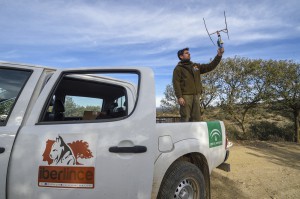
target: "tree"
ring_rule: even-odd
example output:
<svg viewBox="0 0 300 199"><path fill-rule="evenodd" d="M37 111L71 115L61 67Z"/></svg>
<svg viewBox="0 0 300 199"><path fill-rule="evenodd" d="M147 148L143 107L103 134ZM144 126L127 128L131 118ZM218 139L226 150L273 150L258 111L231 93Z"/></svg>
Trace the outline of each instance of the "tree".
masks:
<svg viewBox="0 0 300 199"><path fill-rule="evenodd" d="M266 86L265 74L262 65L263 60L252 60L244 58L237 57L233 58L228 58L221 63L219 67L221 71L225 71L220 75L219 87L218 85L220 96L220 102L221 106L225 112L229 113L233 118L239 125L245 136L246 132L245 125L249 111L256 107L258 103L259 103L264 99Z"/></svg>
<svg viewBox="0 0 300 199"><path fill-rule="evenodd" d="M81 106L77 104L73 101L72 97L67 96L65 100L65 116L68 117L82 117L84 113L84 111L99 111L101 110L100 106L91 106L89 105L85 106Z"/></svg>
<svg viewBox="0 0 300 199"><path fill-rule="evenodd" d="M8 115L15 101L15 98L10 98L12 99L8 99L0 101L0 115Z"/></svg>
<svg viewBox="0 0 300 199"><path fill-rule="evenodd" d="M281 108L285 110L289 111L293 113L295 129L294 141L300 143L300 65L290 60L281 61L277 61L269 60L266 64L266 68L268 72L267 80L270 85L268 93L270 97L269 101L270 103L279 102Z"/></svg>
<svg viewBox="0 0 300 199"><path fill-rule="evenodd" d="M203 74L202 77L202 87L203 85L202 92L200 103L201 107L201 116L203 115L208 106L213 105L211 104L215 101L217 101L219 94L218 92L221 91L222 84L220 80L221 80L220 77L224 72L224 68L218 66L216 69L208 73Z"/></svg>
<svg viewBox="0 0 300 199"><path fill-rule="evenodd" d="M72 97L68 97L68 95L65 100L65 116L82 116L82 114L78 114L77 107L76 103L73 101Z"/></svg>
<svg viewBox="0 0 300 199"><path fill-rule="evenodd" d="M166 97L161 100L161 107L163 111L163 112L167 112L177 114L179 113L179 104L177 103L177 99L172 85L170 84L168 84L164 93L165 96Z"/></svg>

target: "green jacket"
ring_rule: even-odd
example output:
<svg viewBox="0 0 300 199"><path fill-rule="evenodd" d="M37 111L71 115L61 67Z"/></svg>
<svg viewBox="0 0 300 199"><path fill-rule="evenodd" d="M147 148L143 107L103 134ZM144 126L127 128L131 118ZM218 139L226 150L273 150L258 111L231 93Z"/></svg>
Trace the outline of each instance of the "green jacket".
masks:
<svg viewBox="0 0 300 199"><path fill-rule="evenodd" d="M176 97L179 98L183 96L181 95L191 95L202 94L202 84L200 74L203 74L211 71L216 68L219 63L221 60L222 56L217 55L212 62L208 64L204 64L194 63L190 61L186 62L182 61L178 62L178 63L173 72L173 86L175 93Z"/></svg>

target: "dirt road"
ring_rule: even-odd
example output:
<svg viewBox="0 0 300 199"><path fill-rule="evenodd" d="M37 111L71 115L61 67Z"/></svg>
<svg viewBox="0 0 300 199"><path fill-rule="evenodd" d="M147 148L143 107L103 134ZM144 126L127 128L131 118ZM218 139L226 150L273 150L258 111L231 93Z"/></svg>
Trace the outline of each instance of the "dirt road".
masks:
<svg viewBox="0 0 300 199"><path fill-rule="evenodd" d="M215 169L212 174L211 183L212 199L222 199L226 198L231 199L235 198L276 199L288 198L293 199L300 198L300 144L281 142L266 142L254 141L252 142L234 143L234 145L230 151L230 156L227 162L231 164L231 172L225 172L218 169Z"/></svg>

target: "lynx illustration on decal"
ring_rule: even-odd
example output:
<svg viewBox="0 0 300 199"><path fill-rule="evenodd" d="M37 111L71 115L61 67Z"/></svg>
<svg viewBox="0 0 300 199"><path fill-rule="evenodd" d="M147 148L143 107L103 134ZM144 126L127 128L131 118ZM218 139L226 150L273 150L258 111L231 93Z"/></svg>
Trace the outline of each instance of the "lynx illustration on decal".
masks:
<svg viewBox="0 0 300 199"><path fill-rule="evenodd" d="M56 140L52 140L48 139L46 142L46 146L43 155L43 161L47 161L49 166L50 165L82 165L79 161L78 163L78 158L81 158L88 159L93 157L93 155L89 148L89 144L86 142L82 140L78 140L74 142L66 144L61 136L57 136Z"/></svg>

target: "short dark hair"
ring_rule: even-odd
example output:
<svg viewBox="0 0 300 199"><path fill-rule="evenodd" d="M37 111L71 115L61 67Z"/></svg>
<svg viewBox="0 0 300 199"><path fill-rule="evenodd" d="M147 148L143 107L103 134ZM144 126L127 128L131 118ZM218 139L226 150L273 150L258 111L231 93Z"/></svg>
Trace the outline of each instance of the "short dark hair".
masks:
<svg viewBox="0 0 300 199"><path fill-rule="evenodd" d="M185 53L183 52L187 50L188 52L189 50L188 46L187 48L182 49L178 51L177 55L180 60L182 59L179 57Z"/></svg>

